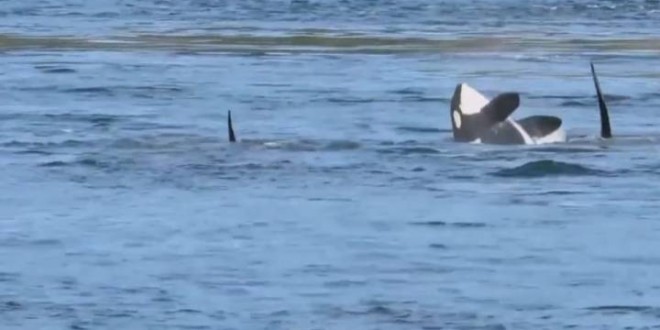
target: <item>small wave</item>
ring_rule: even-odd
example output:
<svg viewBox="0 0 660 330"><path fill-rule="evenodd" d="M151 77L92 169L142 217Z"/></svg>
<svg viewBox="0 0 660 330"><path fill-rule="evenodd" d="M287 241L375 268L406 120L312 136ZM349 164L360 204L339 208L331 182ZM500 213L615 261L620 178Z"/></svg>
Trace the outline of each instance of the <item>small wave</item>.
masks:
<svg viewBox="0 0 660 330"><path fill-rule="evenodd" d="M7 302L0 304L0 312L12 312L20 310L24 308L24 307L21 303L14 301L7 301Z"/></svg>
<svg viewBox="0 0 660 330"><path fill-rule="evenodd" d="M356 287L363 286L367 284L367 281L353 280L334 280L332 281L327 281L324 285L325 287L332 288L343 288Z"/></svg>
<svg viewBox="0 0 660 330"><path fill-rule="evenodd" d="M621 257L615 258L612 257L603 259L613 262L631 265L660 265L660 257Z"/></svg>
<svg viewBox="0 0 660 330"><path fill-rule="evenodd" d="M402 98L401 101L406 102L425 103L423 102L444 103L449 103L449 98L437 97L415 96L408 96Z"/></svg>
<svg viewBox="0 0 660 330"><path fill-rule="evenodd" d="M282 169L290 165L292 161L284 160L277 161L268 163L263 163L249 162L241 163L223 164L205 165L193 164L185 165L184 168L192 169L197 170L216 170L220 169L241 170L255 171L256 170L277 170Z"/></svg>
<svg viewBox="0 0 660 330"><path fill-rule="evenodd" d="M431 102L448 103L450 98L442 97L433 97L425 96L423 91L418 89L410 88L401 89L390 91L390 93L401 96L401 101L408 102Z"/></svg>
<svg viewBox="0 0 660 330"><path fill-rule="evenodd" d="M538 161L533 161L520 166L508 169L505 169L492 173L494 176L505 177L512 177L527 178L551 176L560 176L564 175L571 176L598 175L603 174L603 171L592 169L582 165L548 160L542 160Z"/></svg>
<svg viewBox="0 0 660 330"><path fill-rule="evenodd" d="M464 180L472 180L476 178L476 176L472 175L461 174L459 175L451 175L447 178L453 179Z"/></svg>
<svg viewBox="0 0 660 330"><path fill-rule="evenodd" d="M399 308L392 306L393 303L381 301L365 301L359 307L348 309L341 307L333 307L326 311L337 317L344 316L379 316L399 318L407 318L411 316L412 312L411 310L404 308Z"/></svg>
<svg viewBox="0 0 660 330"><path fill-rule="evenodd" d="M332 198L314 197L310 197L312 198L307 198L308 201L324 201L343 202L350 202L354 201L350 198Z"/></svg>
<svg viewBox="0 0 660 330"><path fill-rule="evenodd" d="M61 74L68 73L75 73L76 71L75 69L64 67L45 65L36 65L35 68L45 73Z"/></svg>
<svg viewBox="0 0 660 330"><path fill-rule="evenodd" d="M446 222L442 221L426 221L424 222L414 222L410 223L413 225L430 226L436 227L434 226L446 226L447 224Z"/></svg>
<svg viewBox="0 0 660 330"><path fill-rule="evenodd" d="M26 150L19 150L14 152L15 154L24 155L37 155L48 156L53 154L53 153L48 151L36 149L28 149Z"/></svg>
<svg viewBox="0 0 660 330"><path fill-rule="evenodd" d="M536 95L526 94L525 92L525 97L529 99L542 99L542 100L546 99L550 100L554 99L565 100L572 100L583 99L587 97L585 96L565 95Z"/></svg>
<svg viewBox="0 0 660 330"><path fill-rule="evenodd" d="M400 89L391 91L391 93L395 94L404 95L423 95L423 91L417 89L411 88L402 88L404 89Z"/></svg>
<svg viewBox="0 0 660 330"><path fill-rule="evenodd" d="M549 196L563 196L580 194L580 192L575 191L555 190L553 191L548 191L539 193L538 195Z"/></svg>
<svg viewBox="0 0 660 330"><path fill-rule="evenodd" d="M60 142L32 142L11 140L0 144L0 146L8 148L26 148L17 152L19 153L32 154L52 154L47 151L41 149L50 148L75 148L87 146L92 143L88 141L74 140L67 140Z"/></svg>
<svg viewBox="0 0 660 330"><path fill-rule="evenodd" d="M304 139L280 140L258 139L244 139L240 141L240 145L251 147L259 147L269 149L274 149L288 151L301 151L308 152L313 151L339 151L359 149L361 147L360 143L354 141L346 140L323 141Z"/></svg>
<svg viewBox="0 0 660 330"><path fill-rule="evenodd" d="M49 161L51 162L47 162L39 164L39 166L46 167L64 167L70 165L70 163L63 161Z"/></svg>
<svg viewBox="0 0 660 330"><path fill-rule="evenodd" d="M560 103L560 106L563 107L582 107L593 106L594 101L590 102L578 101L570 100L572 101L565 101Z"/></svg>
<svg viewBox="0 0 660 330"><path fill-rule="evenodd" d="M341 98L331 97L326 99L327 102L339 104L352 104L367 103L371 103L376 101L375 99L371 98Z"/></svg>
<svg viewBox="0 0 660 330"><path fill-rule="evenodd" d="M660 316L660 307L637 305L604 305L602 306L597 306L587 307L586 309L591 311L598 312L605 314L613 314L620 315L634 313L642 314L651 316L656 317Z"/></svg>
<svg viewBox="0 0 660 330"><path fill-rule="evenodd" d="M176 86L164 85L142 86L93 86L83 87L63 88L59 86L49 85L44 86L22 87L16 89L20 91L37 92L60 92L70 94L77 94L89 96L103 96L110 97L118 95L126 95L138 98L147 98L152 99L157 97L168 98L172 98L174 94L183 93L184 89ZM42 72L49 73L69 73L76 72L72 69L62 68L41 68Z"/></svg>
<svg viewBox="0 0 660 330"><path fill-rule="evenodd" d="M94 17L99 18L116 18L121 16L121 14L116 12L101 12L100 13L96 13L92 16Z"/></svg>
<svg viewBox="0 0 660 330"><path fill-rule="evenodd" d="M18 273L2 272L0 270L0 282L13 282L18 280L20 276Z"/></svg>
<svg viewBox="0 0 660 330"><path fill-rule="evenodd" d="M384 154L399 154L403 155L426 154L438 154L441 152L435 148L427 147L397 147L399 148L394 148L382 149L377 152Z"/></svg>
<svg viewBox="0 0 660 330"><path fill-rule="evenodd" d="M113 115L105 114L82 114L64 113L62 114L47 114L43 115L46 119L55 121L68 122L87 122L101 125L105 125L116 122L122 119L122 116Z"/></svg>
<svg viewBox="0 0 660 330"><path fill-rule="evenodd" d="M611 94L604 94L604 98L606 101L611 103L629 100L633 99L631 98L633 97L623 95Z"/></svg>
<svg viewBox="0 0 660 330"><path fill-rule="evenodd" d="M199 310L190 308L183 308L175 311L174 313L179 314L203 314L203 312Z"/></svg>
<svg viewBox="0 0 660 330"><path fill-rule="evenodd" d="M531 152L563 154L568 153L570 154L575 153L593 153L602 152L602 150L596 146L590 146L582 147L578 146L556 145L555 146L539 147L533 148L535 149L530 149ZM576 142L575 140L571 140L568 142Z"/></svg>
<svg viewBox="0 0 660 330"><path fill-rule="evenodd" d="M121 169L126 166L130 166L135 164L133 160L129 159L116 160L108 159L103 159L93 156L87 156L68 161L59 160L43 162L37 165L41 167L59 168L68 167L79 167L95 169L111 172L119 171Z"/></svg>
<svg viewBox="0 0 660 330"><path fill-rule="evenodd" d="M643 93L639 99L641 101L647 101L660 99L660 92L653 92L649 93Z"/></svg>
<svg viewBox="0 0 660 330"><path fill-rule="evenodd" d="M352 150L360 148L360 144L356 142L352 141L343 141L339 140L341 141L332 141L326 144L323 148L324 150L333 151Z"/></svg>
<svg viewBox="0 0 660 330"><path fill-rule="evenodd" d="M62 245L63 242L61 240L55 239L37 239L32 242L33 245L40 246L55 246Z"/></svg>
<svg viewBox="0 0 660 330"><path fill-rule="evenodd" d="M101 160L93 158L84 158L74 162L74 164L95 168L108 168L110 164Z"/></svg>
<svg viewBox="0 0 660 330"><path fill-rule="evenodd" d="M486 224L484 223L472 222L458 222L450 224L452 225L452 226L460 228L479 228L486 227Z"/></svg>
<svg viewBox="0 0 660 330"><path fill-rule="evenodd" d="M400 126L395 128L400 131L419 133L442 133L451 132L451 130L434 128L435 127L426 127L406 126Z"/></svg>
<svg viewBox="0 0 660 330"><path fill-rule="evenodd" d="M540 63L551 62L555 57L556 56L548 55L523 55L517 54L513 56L514 59L521 62ZM506 54L502 57L511 57L510 55Z"/></svg>
<svg viewBox="0 0 660 330"><path fill-rule="evenodd" d="M411 225L421 226L438 227L443 227L447 226L461 228L479 228L486 227L486 223L474 222L456 222L450 223L442 221L425 221L423 222L410 222Z"/></svg>
<svg viewBox="0 0 660 330"><path fill-rule="evenodd" d="M110 88L104 87L83 87L79 88L71 88L63 90L66 93L71 93L92 94L100 94L109 96L113 96L114 92Z"/></svg>
<svg viewBox="0 0 660 330"><path fill-rule="evenodd" d="M533 99L546 99L550 100L554 99L563 100L567 102L570 101L581 101L594 100L594 95L526 95L526 98ZM606 101L611 102L615 102L628 100L632 98L629 96L614 94L605 94L604 97Z"/></svg>
<svg viewBox="0 0 660 330"><path fill-rule="evenodd" d="M398 326L400 329L402 325L410 325L412 328L432 330L449 328L454 329L481 329L500 330L506 328L500 324L491 324L489 319L485 319L481 322L482 316L469 312L444 312L436 310L428 310L423 307L419 306L413 301L366 300L361 302L356 306L323 306L322 313L333 318L348 318L363 317L368 318L372 323L375 317L382 322ZM474 326L475 321L484 324L479 326Z"/></svg>

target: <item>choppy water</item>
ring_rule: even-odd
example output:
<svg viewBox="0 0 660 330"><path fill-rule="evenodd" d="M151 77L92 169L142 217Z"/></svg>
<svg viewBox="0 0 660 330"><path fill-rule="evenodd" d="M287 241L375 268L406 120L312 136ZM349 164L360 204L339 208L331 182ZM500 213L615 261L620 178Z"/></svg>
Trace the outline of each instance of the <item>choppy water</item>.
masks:
<svg viewBox="0 0 660 330"><path fill-rule="evenodd" d="M652 329L660 324L659 188L660 162L660 70L658 66L660 11L659 1L260 1L0 1L0 262L0 329ZM574 141L563 145L525 147L458 144L452 142L447 104L456 83L465 80L490 96L503 91L521 91L523 105L514 115L547 114L560 116ZM615 141L599 143L597 109L588 63L594 59L609 100ZM231 108L240 144L227 144L226 113Z"/></svg>

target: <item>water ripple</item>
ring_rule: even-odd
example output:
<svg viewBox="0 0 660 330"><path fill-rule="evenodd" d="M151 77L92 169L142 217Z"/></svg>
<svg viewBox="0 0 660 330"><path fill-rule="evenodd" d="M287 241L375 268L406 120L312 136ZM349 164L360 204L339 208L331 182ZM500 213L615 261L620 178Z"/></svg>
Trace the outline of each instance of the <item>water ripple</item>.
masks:
<svg viewBox="0 0 660 330"><path fill-rule="evenodd" d="M551 176L572 176L605 175L607 172L590 168L582 165L556 161L548 160L541 160L539 161L533 161L513 168L503 169L493 173L492 175L501 177L524 178L533 178Z"/></svg>

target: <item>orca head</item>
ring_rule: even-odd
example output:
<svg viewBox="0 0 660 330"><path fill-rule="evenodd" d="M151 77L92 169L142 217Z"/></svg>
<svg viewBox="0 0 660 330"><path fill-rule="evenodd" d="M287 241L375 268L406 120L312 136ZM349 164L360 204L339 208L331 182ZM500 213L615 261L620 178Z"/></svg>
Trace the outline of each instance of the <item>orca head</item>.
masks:
<svg viewBox="0 0 660 330"><path fill-rule="evenodd" d="M503 93L490 100L466 83L461 83L457 85L450 104L450 114L452 125L453 136L455 141L464 142L477 142L481 140L482 136L487 135L497 124L506 120L513 111L518 107L520 102L518 93Z"/></svg>
<svg viewBox="0 0 660 330"><path fill-rule="evenodd" d="M456 141L463 142L472 142L479 138L481 133L474 123L480 114L481 110L488 102L485 97L466 83L462 83L457 85L451 101L450 110L450 114L452 125L453 136Z"/></svg>

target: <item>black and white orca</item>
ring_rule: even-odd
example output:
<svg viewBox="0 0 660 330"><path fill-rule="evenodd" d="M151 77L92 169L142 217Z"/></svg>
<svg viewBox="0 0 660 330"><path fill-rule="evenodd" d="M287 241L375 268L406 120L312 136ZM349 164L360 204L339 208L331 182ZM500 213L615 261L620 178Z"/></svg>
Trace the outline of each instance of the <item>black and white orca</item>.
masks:
<svg viewBox="0 0 660 330"><path fill-rule="evenodd" d="M515 120L509 116L519 107L520 102L518 93L503 93L490 100L466 83L461 83L456 86L451 102L450 111L454 141L463 142L498 144L538 144L567 142L567 135L561 126L562 120L556 116L537 115ZM601 130L600 136L604 139L612 138L608 109L601 91L593 63L591 63L591 70L600 112Z"/></svg>
<svg viewBox="0 0 660 330"><path fill-rule="evenodd" d="M454 140L460 142L499 144L538 144L562 142L566 142L566 134L561 127L562 122L560 118L552 116L531 116L518 120L514 120L510 116L518 107L520 103L519 94L514 92L500 94L491 100L489 100L475 89L466 83L461 83L456 86L451 102L450 113Z"/></svg>

